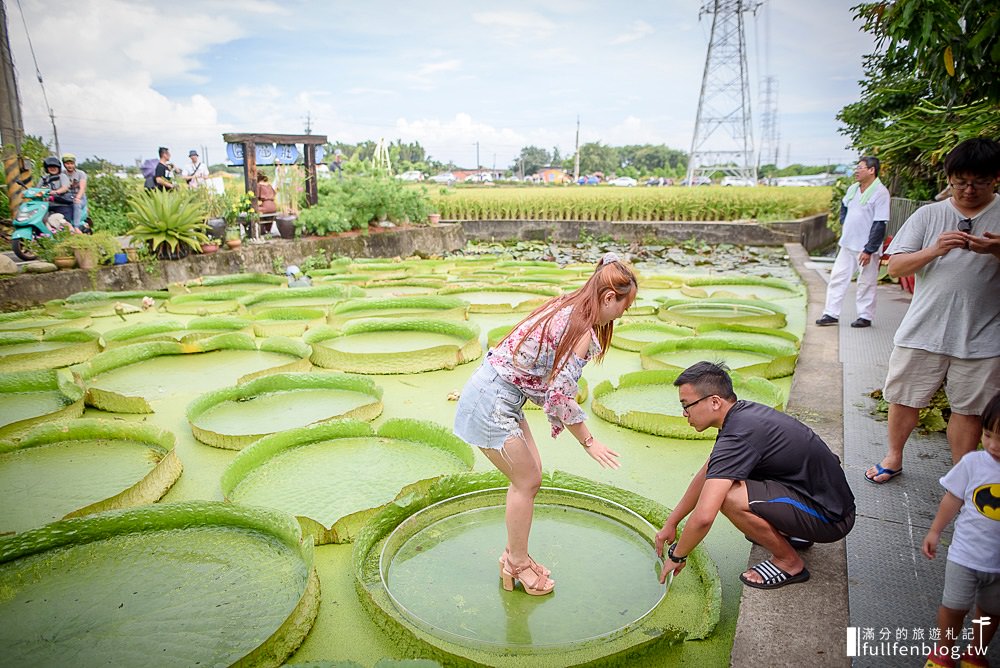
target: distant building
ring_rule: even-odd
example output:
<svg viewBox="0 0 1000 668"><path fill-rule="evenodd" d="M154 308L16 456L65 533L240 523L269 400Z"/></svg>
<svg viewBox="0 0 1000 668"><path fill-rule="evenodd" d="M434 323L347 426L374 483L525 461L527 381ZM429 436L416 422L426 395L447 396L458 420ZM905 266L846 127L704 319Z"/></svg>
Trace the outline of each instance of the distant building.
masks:
<svg viewBox="0 0 1000 668"><path fill-rule="evenodd" d="M536 172L535 176L539 177L542 182L547 183L555 183L559 184L564 183L568 183L572 181L572 177L564 170L560 168L547 167Z"/></svg>

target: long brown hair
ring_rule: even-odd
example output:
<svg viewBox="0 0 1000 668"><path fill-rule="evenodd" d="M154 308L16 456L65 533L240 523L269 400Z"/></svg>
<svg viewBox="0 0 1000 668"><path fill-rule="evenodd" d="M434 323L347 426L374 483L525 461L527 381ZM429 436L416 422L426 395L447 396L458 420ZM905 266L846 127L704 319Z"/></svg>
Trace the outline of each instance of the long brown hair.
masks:
<svg viewBox="0 0 1000 668"><path fill-rule="evenodd" d="M597 360L602 361L613 335L613 321L602 325L597 324L601 297L609 291L614 291L616 302L627 298L629 307L637 294L637 280L632 269L612 253L608 253L598 263L594 272L584 285L571 293L553 298L535 310L515 326L504 339L509 338L523 323L534 320L514 349L515 357L526 338L537 329L541 328L540 336L543 340L547 335L553 317L564 308L572 306L572 314L557 345L552 369L546 380L555 377L567 362L575 346L587 331L593 330L602 348Z"/></svg>

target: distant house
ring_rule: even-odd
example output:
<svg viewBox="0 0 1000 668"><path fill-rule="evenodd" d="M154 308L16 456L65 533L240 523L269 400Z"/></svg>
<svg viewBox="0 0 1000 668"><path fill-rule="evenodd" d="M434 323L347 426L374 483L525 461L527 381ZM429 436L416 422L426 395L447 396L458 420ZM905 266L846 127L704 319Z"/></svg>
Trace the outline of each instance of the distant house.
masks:
<svg viewBox="0 0 1000 668"><path fill-rule="evenodd" d="M535 176L539 177L542 182L547 183L569 183L573 178L564 170L560 168L547 167L535 173Z"/></svg>

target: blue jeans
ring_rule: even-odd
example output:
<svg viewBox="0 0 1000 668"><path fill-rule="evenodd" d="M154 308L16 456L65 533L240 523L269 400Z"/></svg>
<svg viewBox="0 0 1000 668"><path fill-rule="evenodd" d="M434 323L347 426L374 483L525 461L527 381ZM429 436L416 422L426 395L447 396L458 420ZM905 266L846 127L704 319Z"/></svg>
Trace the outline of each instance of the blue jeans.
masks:
<svg viewBox="0 0 1000 668"><path fill-rule="evenodd" d="M81 219L83 210L87 204L87 198L84 194L79 201L74 200L73 207L73 219L72 224L76 227L81 227L84 221Z"/></svg>

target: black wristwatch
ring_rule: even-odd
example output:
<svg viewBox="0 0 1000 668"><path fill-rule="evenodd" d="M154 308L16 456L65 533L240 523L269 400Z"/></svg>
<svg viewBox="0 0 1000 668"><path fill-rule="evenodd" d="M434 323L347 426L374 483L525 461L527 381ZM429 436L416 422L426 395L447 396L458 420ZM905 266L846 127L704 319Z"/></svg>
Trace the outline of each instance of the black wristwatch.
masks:
<svg viewBox="0 0 1000 668"><path fill-rule="evenodd" d="M683 557L675 556L674 550L678 543L673 543L668 549L667 555L670 560L676 563L686 563L687 557Z"/></svg>

